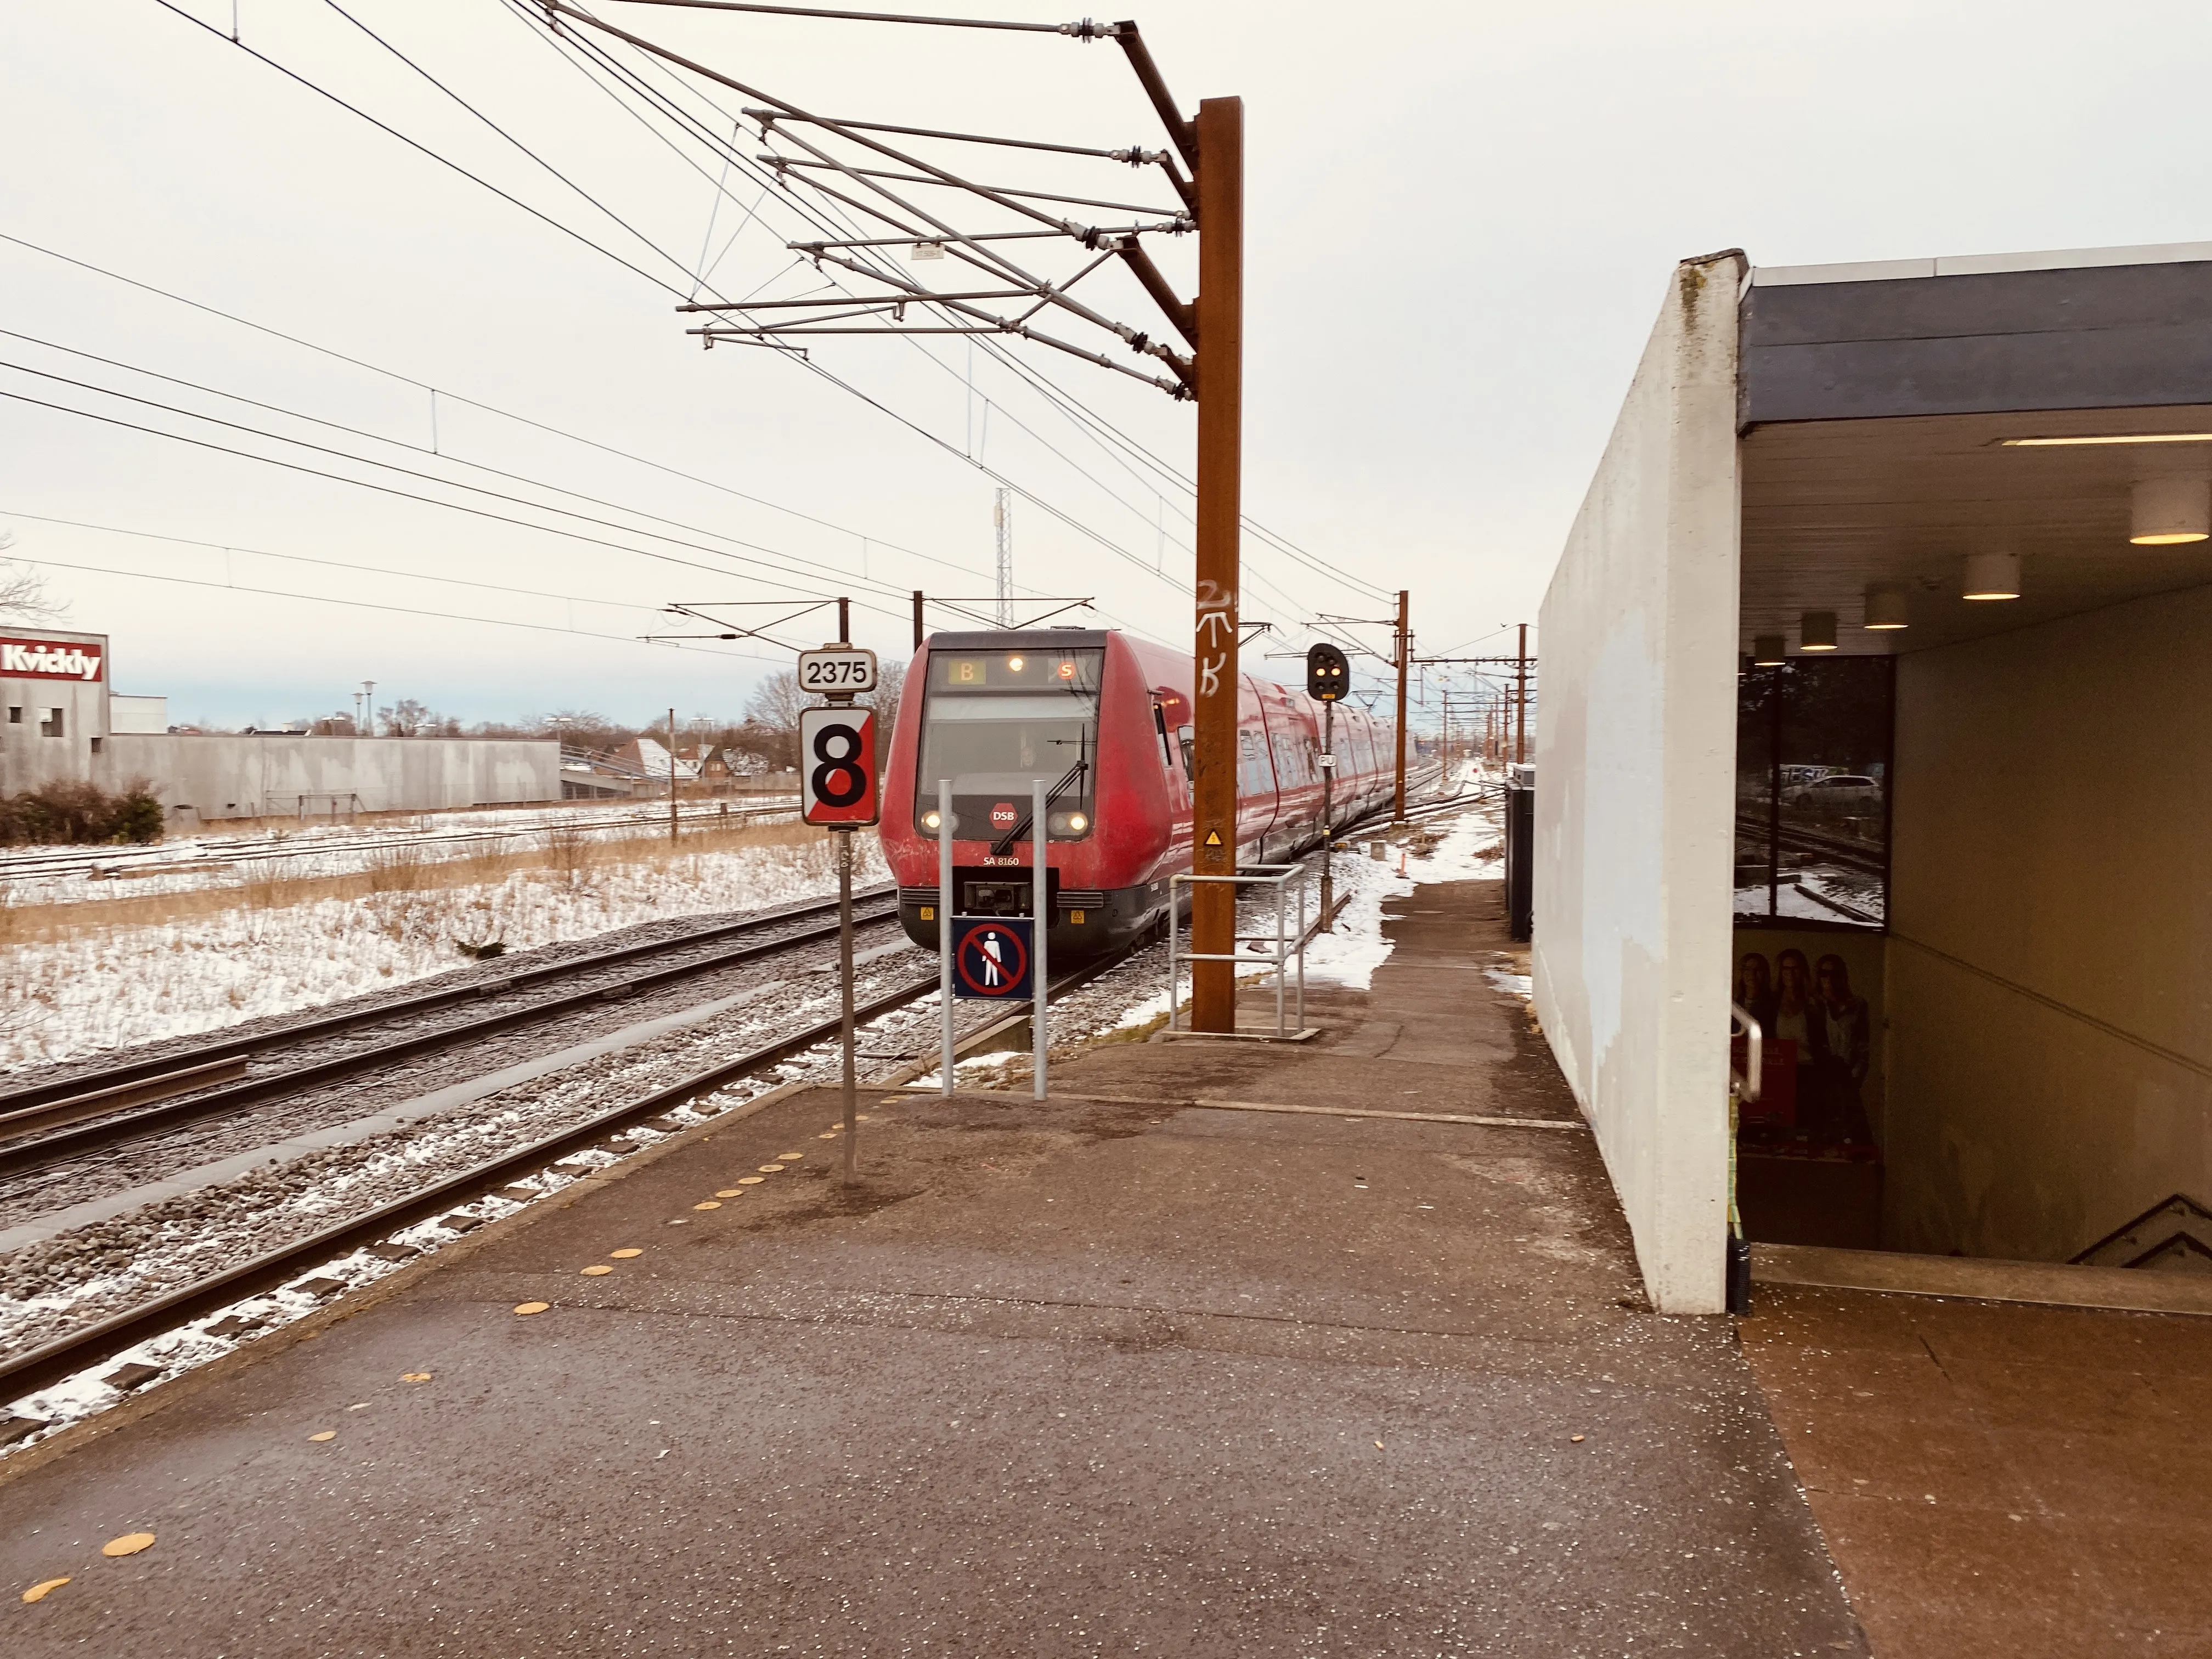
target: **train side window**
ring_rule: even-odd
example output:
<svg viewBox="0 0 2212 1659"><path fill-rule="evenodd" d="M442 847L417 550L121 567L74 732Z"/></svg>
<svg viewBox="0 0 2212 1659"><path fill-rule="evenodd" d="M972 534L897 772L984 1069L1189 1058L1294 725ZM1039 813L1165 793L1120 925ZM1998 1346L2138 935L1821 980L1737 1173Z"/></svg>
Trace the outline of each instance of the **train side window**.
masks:
<svg viewBox="0 0 2212 1659"><path fill-rule="evenodd" d="M1176 763L1176 750L1169 734L1164 709L1156 699L1152 705L1156 727L1162 744L1166 764L1170 770L1173 770Z"/></svg>

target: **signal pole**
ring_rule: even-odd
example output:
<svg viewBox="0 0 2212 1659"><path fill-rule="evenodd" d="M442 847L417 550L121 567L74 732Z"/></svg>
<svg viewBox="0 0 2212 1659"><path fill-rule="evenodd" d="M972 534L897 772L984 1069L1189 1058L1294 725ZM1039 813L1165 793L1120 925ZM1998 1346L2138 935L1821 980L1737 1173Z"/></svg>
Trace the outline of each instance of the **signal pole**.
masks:
<svg viewBox="0 0 2212 1659"><path fill-rule="evenodd" d="M1518 641L1516 692L1516 722L1515 757L1516 763L1526 763L1527 665L1527 623L1518 624Z"/></svg>
<svg viewBox="0 0 2212 1659"><path fill-rule="evenodd" d="M1409 592L1400 590L1395 639L1396 675L1395 787L1393 823L1402 823L1405 820L1406 798L1406 769L1408 711L1408 676L1410 665Z"/></svg>
<svg viewBox="0 0 2212 1659"><path fill-rule="evenodd" d="M1194 166L1200 228L1200 288L1196 301L1197 398L1194 674L1194 872L1201 875L1234 875L1237 859L1237 784L1243 204L1243 114L1241 98L1202 100L1194 126ZM1228 883L1193 883L1191 943L1194 959L1192 1030L1227 1034L1235 1030L1235 888Z"/></svg>
<svg viewBox="0 0 2212 1659"><path fill-rule="evenodd" d="M920 650L925 640L925 622L924 617L925 599L923 590L915 590L912 594L913 608L913 645L916 652Z"/></svg>

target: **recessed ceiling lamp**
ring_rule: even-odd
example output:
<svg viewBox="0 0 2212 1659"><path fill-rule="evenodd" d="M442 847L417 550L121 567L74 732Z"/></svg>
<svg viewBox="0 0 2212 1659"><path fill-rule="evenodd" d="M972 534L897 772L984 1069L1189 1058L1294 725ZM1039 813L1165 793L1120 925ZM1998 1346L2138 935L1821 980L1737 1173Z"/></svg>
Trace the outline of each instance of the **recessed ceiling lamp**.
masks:
<svg viewBox="0 0 2212 1659"><path fill-rule="evenodd" d="M1756 635L1753 657L1754 666L1764 667L1782 665L1785 659L1785 637L1779 634Z"/></svg>
<svg viewBox="0 0 2212 1659"><path fill-rule="evenodd" d="M1869 584L1865 590L1865 629L1869 630L1887 630L1903 629L1909 626L1906 593L1903 588L1890 584Z"/></svg>
<svg viewBox="0 0 2212 1659"><path fill-rule="evenodd" d="M2089 447L2127 445L2212 443L2212 432L2191 433L2017 437L2001 440L2002 447Z"/></svg>
<svg viewBox="0 0 2212 1659"><path fill-rule="evenodd" d="M1805 652L1826 652L1837 649L1837 617L1835 612L1823 611L1802 612L1800 623L1800 650Z"/></svg>
<svg viewBox="0 0 2212 1659"><path fill-rule="evenodd" d="M2009 552L1986 552L1969 555L1966 560L1965 578L1961 597L1968 600L2003 600L2017 599L2021 592L2020 555Z"/></svg>
<svg viewBox="0 0 2212 1659"><path fill-rule="evenodd" d="M2130 541L2136 545L2168 545L2204 540L2212 536L2212 483L2201 478L2178 477L2142 480L2135 485L2132 498L2132 527Z"/></svg>

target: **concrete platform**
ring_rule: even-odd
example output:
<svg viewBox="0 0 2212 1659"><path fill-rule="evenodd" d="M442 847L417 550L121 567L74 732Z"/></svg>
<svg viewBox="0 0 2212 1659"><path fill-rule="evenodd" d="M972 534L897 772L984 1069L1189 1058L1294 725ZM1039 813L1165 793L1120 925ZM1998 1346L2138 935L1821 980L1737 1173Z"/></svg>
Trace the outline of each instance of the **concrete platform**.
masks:
<svg viewBox="0 0 2212 1659"><path fill-rule="evenodd" d="M1761 1285L1740 1335L1858 1609L1882 1659L2026 1659L2026 1656L2203 1656L2212 1652L2212 1594L2203 1569L2212 1546L2212 1326L2202 1317L1887 1295L1828 1288Z"/></svg>
<svg viewBox="0 0 2212 1659"><path fill-rule="evenodd" d="M696 1137L572 1203L526 1214L353 1317L170 1399L111 1433L0 1483L0 1584L73 1577L36 1605L1 1605L11 1656L111 1650L174 1655L682 1654L1782 1656L1869 1651L1728 1322L1659 1318L1647 1311L1611 1188L1521 1002L1486 977L1504 958L1496 883L1421 889L1371 992L1314 995L1311 1045L1110 1043L1058 1067L1059 1103L1008 1095L864 1097L857 1188L836 1183L835 1096L803 1093ZM1536 1127L1249 1109L1267 1104L1530 1120ZM105 1559L101 1542L137 1530L157 1537L143 1554Z"/></svg>

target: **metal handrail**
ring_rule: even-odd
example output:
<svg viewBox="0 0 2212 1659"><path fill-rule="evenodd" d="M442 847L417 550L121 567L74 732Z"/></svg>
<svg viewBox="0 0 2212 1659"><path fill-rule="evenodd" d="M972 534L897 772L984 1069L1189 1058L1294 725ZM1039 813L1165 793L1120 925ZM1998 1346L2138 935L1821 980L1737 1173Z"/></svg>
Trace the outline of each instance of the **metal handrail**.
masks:
<svg viewBox="0 0 2212 1659"><path fill-rule="evenodd" d="M1202 961L1225 961L1273 967L1278 1039L1304 1029L1304 948L1318 930L1318 922L1309 925L1308 883L1312 871L1304 863L1253 866L1231 876L1176 872L1170 877L1169 931L1169 1028L1180 1030L1181 964ZM1178 923L1179 904L1176 886L1203 883L1243 886L1273 886L1275 890L1275 928L1273 935L1231 933L1231 944L1273 944L1273 952L1200 953L1182 949ZM1286 969L1293 960L1297 963L1295 1025L1286 1028L1284 1018ZM1295 883L1297 896L1297 922L1292 931L1285 908L1286 890Z"/></svg>
<svg viewBox="0 0 2212 1659"><path fill-rule="evenodd" d="M1732 1001L1730 1005L1731 1024L1731 1045L1739 1024L1747 1039L1746 1063L1748 1077L1738 1073L1730 1060L1730 1091L1742 1101L1757 1102L1760 1097L1763 1067L1763 1030L1759 1021L1745 1008Z"/></svg>

